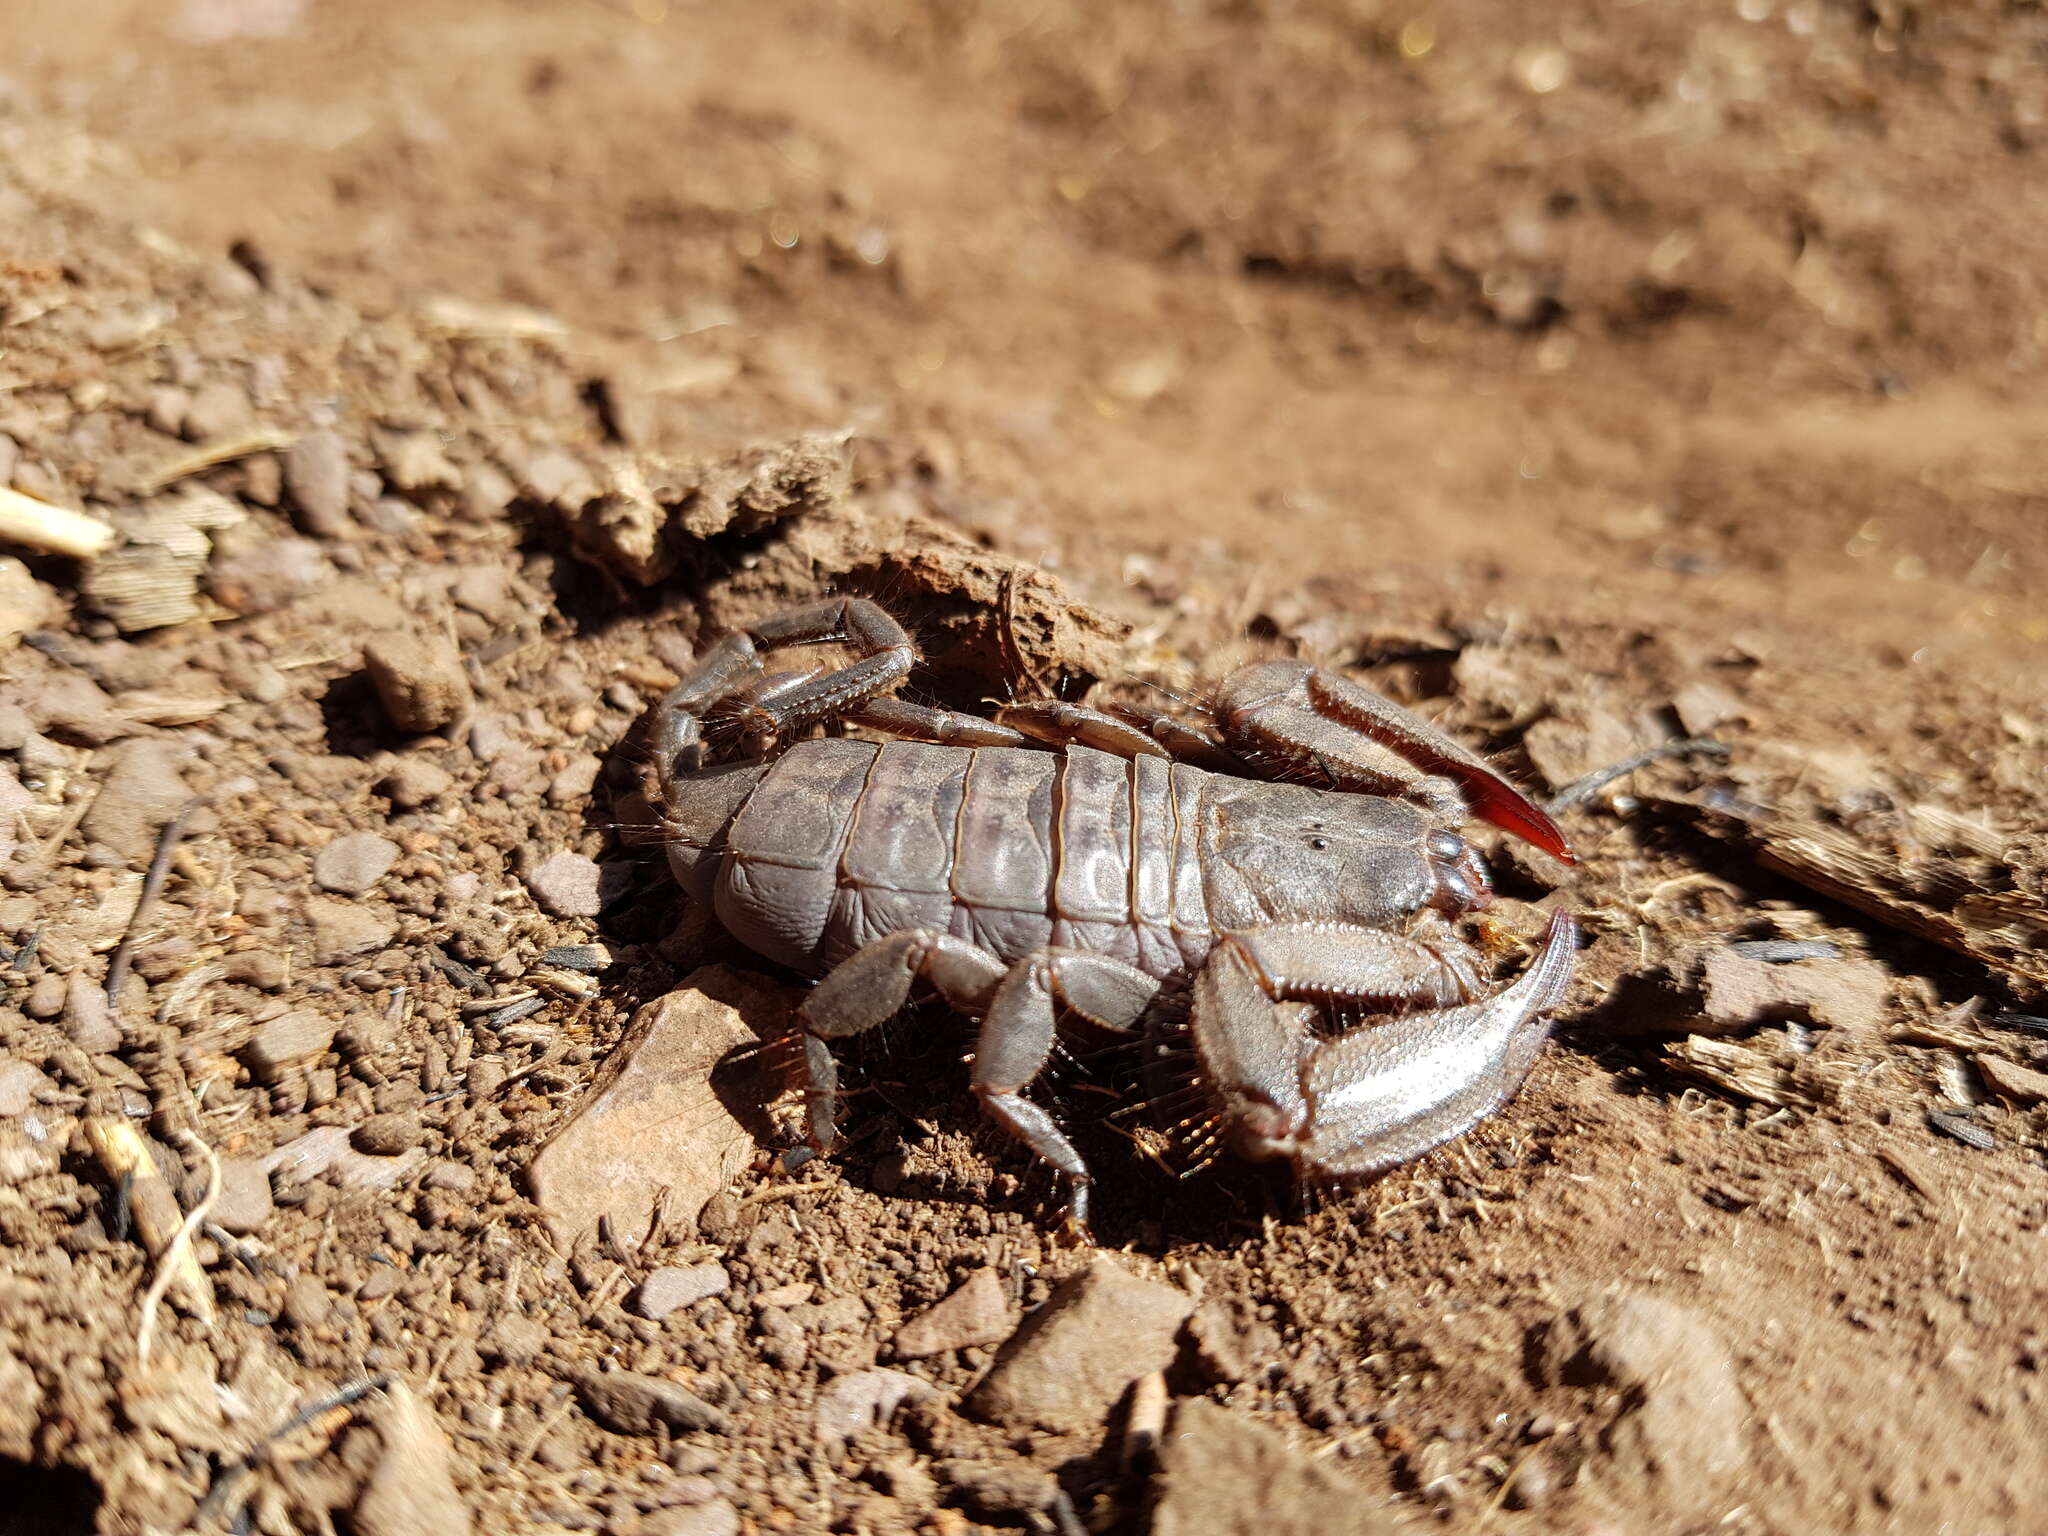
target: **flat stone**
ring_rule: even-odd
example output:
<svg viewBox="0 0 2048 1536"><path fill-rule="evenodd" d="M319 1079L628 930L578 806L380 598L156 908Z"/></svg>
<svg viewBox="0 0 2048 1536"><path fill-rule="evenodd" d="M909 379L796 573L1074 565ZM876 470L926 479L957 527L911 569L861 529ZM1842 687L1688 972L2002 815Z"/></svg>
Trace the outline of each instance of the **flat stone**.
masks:
<svg viewBox="0 0 2048 1536"><path fill-rule="evenodd" d="M1986 1083L2001 1097L2026 1102L2034 1102L2048 1099L2048 1075L1989 1053L1978 1053L1973 1058Z"/></svg>
<svg viewBox="0 0 2048 1536"><path fill-rule="evenodd" d="M263 1230L274 1210L269 1174L260 1158L231 1157L220 1160L220 1191L208 1218L228 1232L240 1235L251 1235Z"/></svg>
<svg viewBox="0 0 2048 1536"><path fill-rule="evenodd" d="M737 1071L737 1080L714 1091L711 1072L733 1050L781 1033L794 998L790 990L717 966L700 969L680 989L641 1008L583 1103L529 1165L527 1179L561 1252L568 1252L607 1215L617 1241L629 1247L646 1238L659 1199L678 1220L693 1221L707 1200L728 1185L754 1150L753 1136L727 1107L726 1093L737 1103L766 1103L778 1090L752 1062Z"/></svg>
<svg viewBox="0 0 2048 1536"><path fill-rule="evenodd" d="M592 859L572 851L555 855L534 868L526 878L526 883L539 906L554 916L567 918L596 917L602 910L600 866Z"/></svg>
<svg viewBox="0 0 2048 1536"><path fill-rule="evenodd" d="M360 895L372 889L389 872L402 851L393 840L368 832L357 832L338 837L320 849L313 861L314 880L324 889L344 895Z"/></svg>
<svg viewBox="0 0 2048 1536"><path fill-rule="evenodd" d="M981 1268L942 1300L900 1327L893 1342L893 1352L898 1359L922 1358L960 1348L997 1343L1009 1337L1016 1327L1017 1312L1006 1293L1000 1276L994 1268Z"/></svg>
<svg viewBox="0 0 2048 1536"><path fill-rule="evenodd" d="M1408 1528L1369 1506L1364 1489L1294 1449L1280 1432L1199 1397L1178 1402L1169 1430L1160 1443L1153 1536L1386 1536Z"/></svg>
<svg viewBox="0 0 2048 1536"><path fill-rule="evenodd" d="M638 1316L657 1321L681 1308L725 1292L729 1286L729 1277L724 1267L714 1262L683 1267L665 1266L652 1271L640 1284L629 1305Z"/></svg>
<svg viewBox="0 0 2048 1536"><path fill-rule="evenodd" d="M259 1081L276 1082L290 1069L325 1053L331 1046L335 1032L334 1022L310 1011L292 1011L261 1024L240 1053Z"/></svg>
<svg viewBox="0 0 2048 1536"><path fill-rule="evenodd" d="M899 1407L932 1393L932 1384L907 1373L884 1369L869 1369L836 1376L819 1394L813 1408L813 1437L834 1456L851 1440L868 1429L887 1423Z"/></svg>
<svg viewBox="0 0 2048 1536"><path fill-rule="evenodd" d="M1035 1426L1057 1432L1092 1430L1101 1426L1129 1384L1174 1360L1179 1331L1195 1306L1192 1298L1176 1288L1140 1278L1104 1256L1064 1281L1003 1347L988 1374L965 1401L974 1416L1010 1427Z"/></svg>
<svg viewBox="0 0 2048 1536"><path fill-rule="evenodd" d="M652 1435L666 1431L722 1431L728 1423L727 1414L672 1381L630 1372L589 1370L580 1372L573 1378L579 1395L593 1419L620 1433Z"/></svg>
<svg viewBox="0 0 2048 1536"><path fill-rule="evenodd" d="M467 1536L473 1529L471 1515L453 1483L451 1446L430 1409L420 1403L405 1383L395 1381L385 1390L385 1402L373 1411L373 1429L382 1444L350 1511L350 1528L355 1536Z"/></svg>
<svg viewBox="0 0 2048 1536"><path fill-rule="evenodd" d="M330 964L388 946L398 930L395 920L383 911L354 902L327 897L310 897L305 904L305 914L312 931L313 956L317 964Z"/></svg>

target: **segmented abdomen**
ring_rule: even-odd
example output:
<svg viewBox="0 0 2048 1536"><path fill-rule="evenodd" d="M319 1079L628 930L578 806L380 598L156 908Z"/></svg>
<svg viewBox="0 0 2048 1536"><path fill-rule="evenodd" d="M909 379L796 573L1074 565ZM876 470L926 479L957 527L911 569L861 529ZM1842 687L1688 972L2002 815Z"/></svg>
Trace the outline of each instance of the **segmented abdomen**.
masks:
<svg viewBox="0 0 2048 1536"><path fill-rule="evenodd" d="M1212 943L1198 857L1202 771L1154 758L1127 760L1081 747L1060 752L828 740L802 743L780 758L733 821L715 894L719 918L736 938L781 963L816 975L887 932L922 926L948 931L1011 961L1051 944L1114 955L1162 978L1197 965Z"/></svg>

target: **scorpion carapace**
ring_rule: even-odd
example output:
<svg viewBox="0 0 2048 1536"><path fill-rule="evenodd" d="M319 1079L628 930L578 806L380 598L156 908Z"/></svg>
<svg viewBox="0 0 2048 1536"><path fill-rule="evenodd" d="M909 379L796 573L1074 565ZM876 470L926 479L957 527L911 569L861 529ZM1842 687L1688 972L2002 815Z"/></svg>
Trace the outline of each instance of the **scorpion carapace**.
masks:
<svg viewBox="0 0 2048 1536"><path fill-rule="evenodd" d="M1553 821L1476 755L1404 709L1331 672L1290 661L1249 665L1221 685L1214 737L1179 719L1149 722L1059 702L1016 703L987 719L885 697L914 670L919 653L902 625L872 601L844 597L790 611L717 641L655 711L653 785L677 877L743 944L818 981L798 1010L810 1139L821 1151L835 1143L838 1070L829 1043L886 1022L921 981L978 1024L971 1083L989 1116L1066 1177L1071 1220L1084 1227L1091 1173L1059 1124L1024 1092L1048 1061L1062 1008L1113 1031L1135 1029L1165 983L1189 986L1189 1032L1204 1086L1230 1145L1251 1158L1287 1158L1307 1177L1369 1173L1403 1163L1472 1128L1512 1097L1541 1047L1574 968L1575 924L1558 913L1526 973L1502 991L1484 992L1479 958L1450 924L1490 899L1484 867L1456 827L1476 813L1566 861L1572 856ZM841 669L768 674L762 653L807 642L849 644L857 657ZM1385 1019L1330 1036L1317 1030L1318 1009L1332 1006ZM827 720L872 727L896 741L810 737ZM720 763L706 750L707 723L736 756Z"/></svg>

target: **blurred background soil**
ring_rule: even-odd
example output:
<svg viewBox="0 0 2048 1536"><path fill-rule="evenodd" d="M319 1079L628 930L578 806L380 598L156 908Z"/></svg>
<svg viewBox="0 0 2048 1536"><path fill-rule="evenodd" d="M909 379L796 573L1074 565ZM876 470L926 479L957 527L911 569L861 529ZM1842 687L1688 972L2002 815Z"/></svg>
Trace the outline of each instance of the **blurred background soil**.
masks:
<svg viewBox="0 0 2048 1536"><path fill-rule="evenodd" d="M14 547L0 573L0 971L0 1529L700 1532L1231 1529L1233 1488L1271 1490L1248 1530L2027 1532L2042 1524L2047 966L2048 362L2048 13L2018 0L1550 4L1365 0L684 5L660 0L9 0L0 70L0 485L114 522L124 544L92 565ZM1678 735L1717 737L1729 757L1661 765L1570 814L1579 870L1500 848L1503 946L1564 904L1593 935L1558 1040L1519 1100L1479 1134L1369 1188L1301 1193L1219 1170L1177 1181L1111 1126L1088 1142L1106 1184L1099 1240L1153 1287L1115 1302L1164 1325L1180 1459L1151 1474L1140 1399L1048 1423L977 1410L967 1394L1021 1309L1096 1306L1054 1288L1088 1261L1055 1242L1051 1186L960 1106L959 1024L934 1011L872 1053L847 1155L791 1172L763 1151L697 1217L589 1238L529 1167L590 1098L634 1011L709 960L748 963L682 910L645 844L635 723L703 637L830 589L881 595L920 623L947 704L1000 695L987 615L1003 571L1018 571L1044 669L1189 695L1237 658L1283 652L1345 667L1455 728L1541 792ZM91 1126L144 1129L175 1229L225 1159L243 1206L194 1230L200 1281L172 1287L139 1359L144 1287L170 1263ZM113 1017L92 1009L165 820L201 792ZM364 642L397 630L460 659L386 664L457 701L400 730L379 706ZM918 1355L902 1326L957 1285L988 1286L1003 1322ZM588 1373L602 1360L687 1398L607 1408ZM1074 1112L1137 1091L1109 1065L1053 1089ZM1145 1332L1098 1318L1084 1353Z"/></svg>

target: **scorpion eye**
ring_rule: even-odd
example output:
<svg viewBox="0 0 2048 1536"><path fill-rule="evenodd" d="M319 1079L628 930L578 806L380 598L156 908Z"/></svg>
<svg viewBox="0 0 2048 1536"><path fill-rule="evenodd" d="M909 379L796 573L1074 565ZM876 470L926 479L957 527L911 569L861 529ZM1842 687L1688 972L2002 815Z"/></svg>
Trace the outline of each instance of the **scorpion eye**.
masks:
<svg viewBox="0 0 2048 1536"><path fill-rule="evenodd" d="M1466 846L1462 838L1451 832L1441 829L1431 833L1428 840L1428 849L1440 859L1451 860L1457 859L1465 850Z"/></svg>
<svg viewBox="0 0 2048 1536"><path fill-rule="evenodd" d="M1307 840L1308 847L1315 851L1324 851L1328 845L1327 840L1321 837L1312 837Z"/></svg>

